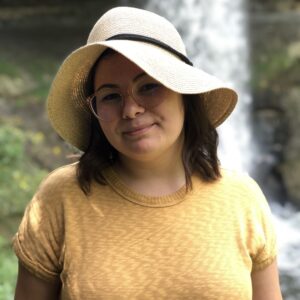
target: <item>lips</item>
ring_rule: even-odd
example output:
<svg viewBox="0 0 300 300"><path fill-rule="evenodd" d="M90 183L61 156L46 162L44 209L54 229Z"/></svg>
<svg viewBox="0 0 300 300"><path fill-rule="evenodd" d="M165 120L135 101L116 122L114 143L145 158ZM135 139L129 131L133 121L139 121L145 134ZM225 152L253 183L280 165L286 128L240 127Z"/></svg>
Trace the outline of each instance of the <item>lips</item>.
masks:
<svg viewBox="0 0 300 300"><path fill-rule="evenodd" d="M155 123L151 124L148 124L136 126L136 127L134 126L127 129L123 132L124 135L133 136L134 136L146 133L148 131L154 126L155 126Z"/></svg>

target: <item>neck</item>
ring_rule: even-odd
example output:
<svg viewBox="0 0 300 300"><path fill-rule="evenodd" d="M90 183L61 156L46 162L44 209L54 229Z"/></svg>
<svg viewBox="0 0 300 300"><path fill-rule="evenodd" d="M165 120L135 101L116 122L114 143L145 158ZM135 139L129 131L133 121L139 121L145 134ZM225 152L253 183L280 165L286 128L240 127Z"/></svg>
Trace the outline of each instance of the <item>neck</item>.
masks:
<svg viewBox="0 0 300 300"><path fill-rule="evenodd" d="M185 183L185 176L184 167L182 162L181 151L170 151L153 160L135 160L128 157L121 156L115 168L122 180L132 189L142 194L150 196L160 196L173 193L183 186Z"/></svg>

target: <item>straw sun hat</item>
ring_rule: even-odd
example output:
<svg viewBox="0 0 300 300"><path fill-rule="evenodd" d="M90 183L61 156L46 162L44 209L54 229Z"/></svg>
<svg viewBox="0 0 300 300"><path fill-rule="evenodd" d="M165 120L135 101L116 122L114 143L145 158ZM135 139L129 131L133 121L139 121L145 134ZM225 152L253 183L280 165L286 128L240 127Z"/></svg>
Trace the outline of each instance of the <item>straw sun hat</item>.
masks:
<svg viewBox="0 0 300 300"><path fill-rule="evenodd" d="M83 151L87 148L89 140L92 116L86 100L90 93L87 89L87 84L89 73L96 60L107 47L111 48L120 53L138 66L151 76L173 91L183 94L203 94L203 99L209 118L214 126L221 124L233 110L237 100L237 94L231 88L215 77L199 69L195 68L186 56L186 50L180 35L172 24L164 18L151 12L141 9L126 7L117 7L108 11L96 22L89 35L87 43L70 54L62 64L52 84L47 101L48 115L52 126L63 139Z"/></svg>

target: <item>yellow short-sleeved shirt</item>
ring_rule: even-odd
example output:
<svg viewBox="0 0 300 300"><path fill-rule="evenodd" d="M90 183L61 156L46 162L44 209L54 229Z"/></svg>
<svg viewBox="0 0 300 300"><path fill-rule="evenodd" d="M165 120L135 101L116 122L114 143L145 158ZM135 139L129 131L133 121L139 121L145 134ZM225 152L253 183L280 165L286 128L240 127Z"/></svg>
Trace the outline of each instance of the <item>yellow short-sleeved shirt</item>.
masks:
<svg viewBox="0 0 300 300"><path fill-rule="evenodd" d="M262 269L269 265L276 258L276 237L269 207L260 189L252 179L245 175L223 170L221 179L212 183L206 183L194 175L192 179L194 189L186 194L184 186L172 195L160 197L146 197L131 190L122 182L111 168L105 170L104 175L108 185L93 184L91 196L85 196L78 186L75 175L76 163L55 170L44 180L27 208L19 229L14 238L13 245L16 254L25 267L39 277L50 280L60 277L62 282L61 299L103 299L107 300L118 299L157 299L248 300L252 299L251 272Z"/></svg>

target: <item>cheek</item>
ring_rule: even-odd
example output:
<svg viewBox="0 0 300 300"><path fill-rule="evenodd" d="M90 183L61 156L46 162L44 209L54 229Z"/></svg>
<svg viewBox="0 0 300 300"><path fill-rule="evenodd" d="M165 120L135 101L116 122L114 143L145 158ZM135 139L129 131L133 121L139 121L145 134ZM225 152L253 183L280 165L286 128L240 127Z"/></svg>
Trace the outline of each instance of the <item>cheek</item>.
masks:
<svg viewBox="0 0 300 300"><path fill-rule="evenodd" d="M182 127L184 120L184 109L182 101L179 100L169 106L169 109L167 113L167 117L171 124L173 124L174 127Z"/></svg>
<svg viewBox="0 0 300 300"><path fill-rule="evenodd" d="M182 103L173 103L173 105L168 106L168 107L161 116L161 124L164 129L167 133L167 134L171 139L176 138L182 133L184 124L184 110L181 104Z"/></svg>
<svg viewBox="0 0 300 300"><path fill-rule="evenodd" d="M175 119L180 120L178 119L184 118L184 106L182 96L174 93L174 95L172 95L164 100L161 104L161 105L157 107L157 111L159 115L159 111L166 119Z"/></svg>
<svg viewBox="0 0 300 300"><path fill-rule="evenodd" d="M114 127L115 127L113 123L105 123L100 121L100 126L105 136L110 143L114 140Z"/></svg>
<svg viewBox="0 0 300 300"><path fill-rule="evenodd" d="M184 124L184 120L185 116L183 103L182 100L178 103L178 106L176 107L176 111L174 111L174 120L176 128L180 133L183 131Z"/></svg>

